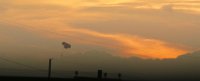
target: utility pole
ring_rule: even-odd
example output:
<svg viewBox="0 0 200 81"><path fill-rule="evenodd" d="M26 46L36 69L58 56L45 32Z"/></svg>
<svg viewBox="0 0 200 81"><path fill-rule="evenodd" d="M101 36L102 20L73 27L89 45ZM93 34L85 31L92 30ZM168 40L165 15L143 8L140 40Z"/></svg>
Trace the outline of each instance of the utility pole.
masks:
<svg viewBox="0 0 200 81"><path fill-rule="evenodd" d="M50 58L49 61L48 74L48 79L52 78L51 77L51 72L52 60L54 59Z"/></svg>

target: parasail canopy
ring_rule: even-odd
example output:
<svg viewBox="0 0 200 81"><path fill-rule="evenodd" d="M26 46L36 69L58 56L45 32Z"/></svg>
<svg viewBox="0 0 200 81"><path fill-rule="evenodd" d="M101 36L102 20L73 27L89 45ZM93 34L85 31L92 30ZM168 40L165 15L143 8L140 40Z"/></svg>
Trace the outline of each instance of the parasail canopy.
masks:
<svg viewBox="0 0 200 81"><path fill-rule="evenodd" d="M65 49L71 48L71 45L69 43L63 42L62 41L62 45L63 45Z"/></svg>

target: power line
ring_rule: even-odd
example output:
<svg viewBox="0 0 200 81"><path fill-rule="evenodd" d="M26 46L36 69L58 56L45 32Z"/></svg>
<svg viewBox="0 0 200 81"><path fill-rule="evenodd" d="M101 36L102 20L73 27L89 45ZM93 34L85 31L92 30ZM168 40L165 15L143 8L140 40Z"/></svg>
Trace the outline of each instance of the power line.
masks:
<svg viewBox="0 0 200 81"><path fill-rule="evenodd" d="M11 60L4 57L0 57L0 59L10 63L16 64L21 66L34 70L38 71L42 72L40 71L45 71L46 73L46 70L38 68L28 65L21 63L20 63L16 61Z"/></svg>

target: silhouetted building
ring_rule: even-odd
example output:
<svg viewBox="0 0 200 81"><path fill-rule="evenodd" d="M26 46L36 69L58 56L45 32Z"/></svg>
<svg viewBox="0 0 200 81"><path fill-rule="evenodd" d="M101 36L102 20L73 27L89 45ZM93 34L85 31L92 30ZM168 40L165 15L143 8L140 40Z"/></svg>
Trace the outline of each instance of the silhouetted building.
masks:
<svg viewBox="0 0 200 81"><path fill-rule="evenodd" d="M103 70L102 72L102 70L98 70L98 75L97 73L98 76L97 77L98 79L102 79Z"/></svg>

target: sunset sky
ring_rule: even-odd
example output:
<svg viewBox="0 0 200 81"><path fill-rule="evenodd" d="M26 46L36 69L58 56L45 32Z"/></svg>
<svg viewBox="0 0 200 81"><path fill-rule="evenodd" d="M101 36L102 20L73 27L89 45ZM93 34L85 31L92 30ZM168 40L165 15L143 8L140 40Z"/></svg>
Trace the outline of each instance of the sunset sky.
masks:
<svg viewBox="0 0 200 81"><path fill-rule="evenodd" d="M200 31L200 0L0 0L0 52L1 56L9 57L13 59L27 60L29 59L31 63L37 59L41 61L45 58L61 58L59 54L63 53L64 55L61 59L67 59L67 56L80 55L85 54L90 51L97 51L101 53L111 54L112 57L124 59L137 58L145 60L151 59L155 60L156 59L162 60L169 59L176 59L180 56L196 51L200 48ZM65 50L61 43L64 41L70 43L73 48ZM105 57L105 54L101 55Z"/></svg>

